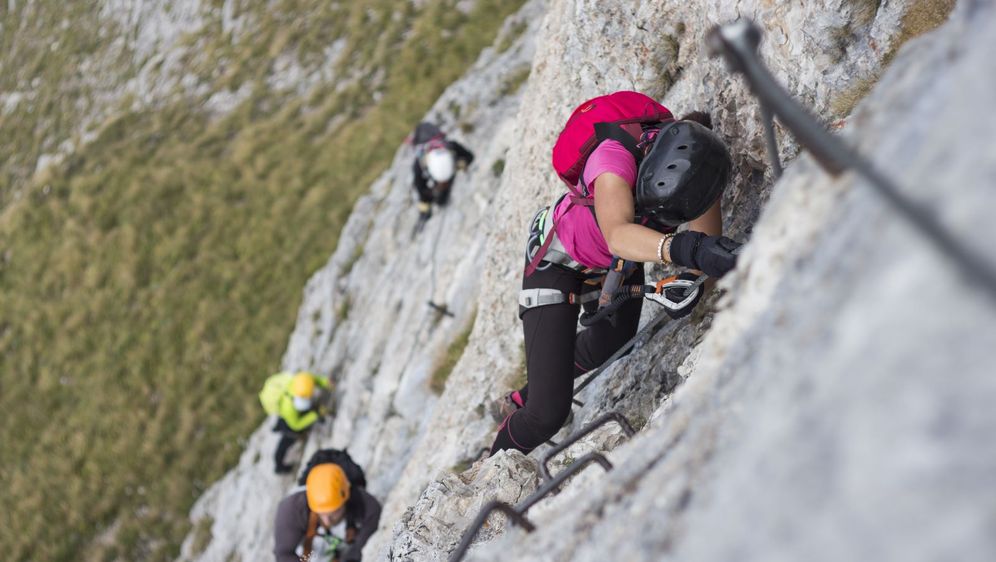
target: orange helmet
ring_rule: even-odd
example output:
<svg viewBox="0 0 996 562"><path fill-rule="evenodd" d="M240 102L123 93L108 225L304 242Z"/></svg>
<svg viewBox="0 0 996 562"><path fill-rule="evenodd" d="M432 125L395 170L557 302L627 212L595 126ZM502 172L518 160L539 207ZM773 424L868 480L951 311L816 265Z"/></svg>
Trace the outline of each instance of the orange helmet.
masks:
<svg viewBox="0 0 996 562"><path fill-rule="evenodd" d="M310 510L316 513L324 513L337 510L348 500L350 493L350 484L343 470L338 464L326 463L315 466L309 471L306 481L306 490L307 502Z"/></svg>

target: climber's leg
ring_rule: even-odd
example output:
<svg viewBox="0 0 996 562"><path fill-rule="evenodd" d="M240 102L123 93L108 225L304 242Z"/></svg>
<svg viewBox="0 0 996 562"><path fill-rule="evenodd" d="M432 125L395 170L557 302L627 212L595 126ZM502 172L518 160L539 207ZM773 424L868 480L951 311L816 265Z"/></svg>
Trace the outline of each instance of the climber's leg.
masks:
<svg viewBox="0 0 996 562"><path fill-rule="evenodd" d="M574 361L575 335L579 310L577 305L564 303L531 308L522 314L524 333L528 388L524 407L517 410L502 422L492 448L492 454L502 449L515 448L527 453L554 435L562 426L570 412L575 372ZM568 293L581 291L582 280L574 272L553 265L545 270L539 270L523 280L523 289L540 287L551 288Z"/></svg>

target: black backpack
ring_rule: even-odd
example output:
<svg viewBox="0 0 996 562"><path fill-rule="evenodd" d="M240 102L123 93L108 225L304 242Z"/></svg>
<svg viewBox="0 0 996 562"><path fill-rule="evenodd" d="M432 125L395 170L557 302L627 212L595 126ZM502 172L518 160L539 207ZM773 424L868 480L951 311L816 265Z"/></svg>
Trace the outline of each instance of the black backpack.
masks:
<svg viewBox="0 0 996 562"><path fill-rule="evenodd" d="M416 146L426 143L434 139L443 139L446 137L438 126L429 122L420 122L417 126L412 136L412 144Z"/></svg>
<svg viewBox="0 0 996 562"><path fill-rule="evenodd" d="M298 481L298 485L305 485L309 473L312 468L320 464L333 463L339 465L343 470L351 486L355 486L366 488L367 482L363 470L351 457L345 449L341 450L330 448L317 450L309 460Z"/></svg>

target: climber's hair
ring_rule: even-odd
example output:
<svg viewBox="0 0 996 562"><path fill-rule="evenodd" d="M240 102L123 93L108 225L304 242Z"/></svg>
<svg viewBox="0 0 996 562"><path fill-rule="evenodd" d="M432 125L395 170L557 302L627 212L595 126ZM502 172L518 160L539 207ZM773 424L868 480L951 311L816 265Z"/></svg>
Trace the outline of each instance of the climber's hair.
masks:
<svg viewBox="0 0 996 562"><path fill-rule="evenodd" d="M688 121L693 121L702 125L709 129L712 129L712 120L710 114L704 111L700 111L696 110L689 113L682 117L681 120Z"/></svg>

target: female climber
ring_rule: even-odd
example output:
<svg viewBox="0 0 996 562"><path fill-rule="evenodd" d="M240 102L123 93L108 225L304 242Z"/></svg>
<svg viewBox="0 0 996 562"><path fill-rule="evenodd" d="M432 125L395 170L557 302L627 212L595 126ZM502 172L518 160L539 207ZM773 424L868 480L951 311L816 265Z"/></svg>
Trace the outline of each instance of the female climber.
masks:
<svg viewBox="0 0 996 562"><path fill-rule="evenodd" d="M731 159L725 144L711 130L710 116L698 111L676 121L670 111L647 96L634 92L618 92L587 101L575 110L561 134L553 151L554 168L571 189L553 205L538 212L532 223L519 302L525 341L527 385L503 398L503 418L490 452L513 448L527 453L556 434L570 413L575 378L600 365L637 333L643 300L601 292L601 308L581 295L599 294L592 284L612 272L627 286L644 286L643 262L671 263L719 278L735 266L737 242L722 236L720 198L730 176ZM672 305L664 309L674 318L688 315L701 297L702 287L694 284L695 299L682 293L650 294L646 297ZM582 303L586 312L581 321L588 328L576 331ZM688 271L678 277L684 280L698 279L699 274ZM680 224L687 224L687 230L675 232Z"/></svg>

